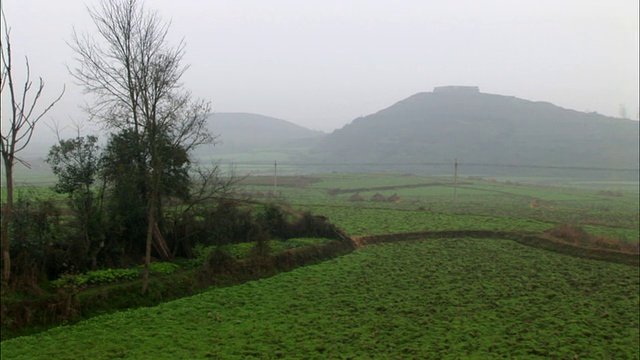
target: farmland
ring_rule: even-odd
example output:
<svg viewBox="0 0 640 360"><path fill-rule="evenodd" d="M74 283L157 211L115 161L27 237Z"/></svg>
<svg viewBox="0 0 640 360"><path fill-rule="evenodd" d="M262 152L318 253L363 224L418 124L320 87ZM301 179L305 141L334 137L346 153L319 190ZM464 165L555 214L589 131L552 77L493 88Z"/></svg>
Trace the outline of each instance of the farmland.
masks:
<svg viewBox="0 0 640 360"><path fill-rule="evenodd" d="M502 240L479 239L417 241L368 246L343 257L243 285L213 290L200 295L166 303L156 307L133 310L91 319L74 326L57 328L35 336L14 339L2 342L3 356L14 359L201 358L434 358L574 358L637 358L639 285L637 269L632 267L568 257Z"/></svg>
<svg viewBox="0 0 640 360"><path fill-rule="evenodd" d="M638 267L559 254L503 239L461 237L445 239L422 239L364 246L348 255L267 278L230 287L214 288L201 294L155 306L96 317L71 326L62 326L39 334L2 341L2 357L31 359L134 358L421 358L638 358L640 289ZM353 237L426 231L487 230L524 234L541 234L564 224L578 226L595 236L631 243L638 242L638 196L636 188L616 183L601 183L584 186L552 186L519 179L503 180L472 178L459 179L456 190L451 178L397 174L328 174L314 177L296 176L279 178L276 185L271 177L248 177L236 189L237 196L251 200L275 202L293 209L321 215ZM239 245L226 249L238 258L248 256L252 247ZM323 241L298 239L295 247ZM290 246L273 240L274 252ZM46 197L46 189L31 192Z"/></svg>
<svg viewBox="0 0 640 360"><path fill-rule="evenodd" d="M510 181L497 181L493 179L464 178L457 184L455 204L453 199L454 187L452 178L422 176L402 174L331 174L316 178L289 178L287 182L281 181L277 191L291 206L326 216L353 236L425 230L483 229L515 231L542 231L561 224L573 224L582 226L595 235L609 236L631 242L637 241L639 237L639 215L637 185L631 188L628 184L604 183L598 188L594 182L587 189L574 186L553 186L545 184ZM273 179L266 177L249 181L245 188L250 193L266 194L273 191ZM371 201L377 193L385 198L397 195L399 201ZM354 194L359 194L361 201L354 201L350 197Z"/></svg>

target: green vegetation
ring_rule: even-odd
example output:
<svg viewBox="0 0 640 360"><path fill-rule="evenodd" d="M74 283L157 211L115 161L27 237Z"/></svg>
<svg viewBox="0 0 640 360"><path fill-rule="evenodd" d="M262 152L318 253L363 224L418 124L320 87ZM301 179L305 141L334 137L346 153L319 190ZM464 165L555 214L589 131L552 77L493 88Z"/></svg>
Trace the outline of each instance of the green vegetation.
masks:
<svg viewBox="0 0 640 360"><path fill-rule="evenodd" d="M79 122L75 139L61 139L49 149L15 157L31 139L35 124L60 98L38 115L23 96L13 103L13 117L1 147L5 173L2 205L1 305L2 358L18 358L302 358L638 358L639 253L638 154L638 128L635 122L578 112L516 98L465 91L421 93L327 135L276 119L248 114L211 114L211 104L182 87L184 43L169 44L168 24L140 2L108 0L87 10L97 32L75 32L68 42L76 56L70 72L93 101L85 109L107 132L108 139L82 133ZM9 92L14 94L8 33L2 59ZM232 167L224 173L221 162L239 158L241 172L281 175L240 178ZM575 186L583 178L596 187L554 187L544 183L553 176ZM218 130L233 137L219 153L210 151ZM457 177L417 176L407 173L451 174L454 156ZM12 166L33 159L34 172ZM218 165L200 166L197 160L221 159ZM42 80L31 103L36 106L43 84ZM528 185L527 176L547 178ZM29 93L29 71L22 94ZM480 178L479 173L509 178ZM314 178L298 174L325 173ZM368 174L339 174L343 170Z"/></svg>
<svg viewBox="0 0 640 360"><path fill-rule="evenodd" d="M481 235L462 235L455 239L419 240L367 246L341 258L237 286L222 287L276 273L332 257L326 251L336 242L323 235L328 224L335 224L351 237L430 231L483 230L507 232L516 237L525 234L556 238L571 246L620 250L615 240L627 241L626 251L637 251L638 229L638 198L634 193L615 187L580 188L534 184L519 180L460 178L455 205L453 201L453 184L450 178L388 173L279 177L276 197L272 197L273 177L248 177L233 188L236 205L223 201L199 210L194 229L207 229L191 246L191 258L151 263L151 295L139 296L140 273L139 262L123 269L113 267L50 279L49 286L64 290L50 303L61 308L69 302L81 317L109 314L39 334L2 341L3 357L21 353L27 358L46 357L59 350L55 358L146 358L190 358L194 357L235 358L295 357L310 358L364 358L381 355L391 358L503 357L532 358L633 358L638 339L638 267L591 260L556 253L507 240L468 238ZM201 293L203 283L217 286L193 297L167 303L178 296ZM154 305L156 307L112 313L117 309ZM61 341L72 345L55 351ZM282 202L278 205L264 205L260 201ZM352 195L361 194L362 200L354 201ZM373 199L378 193L385 201Z"/></svg>
<svg viewBox="0 0 640 360"><path fill-rule="evenodd" d="M51 287L56 288L70 286L80 286L89 285L106 284L126 280L131 280L139 278L142 272L142 265L137 269L107 269L91 271L79 275L65 274L59 278L50 282ZM179 269L179 265L173 263L163 262L154 262L150 264L150 271L154 274L166 275L174 272Z"/></svg>
<svg viewBox="0 0 640 360"><path fill-rule="evenodd" d="M350 234L358 236L417 231L463 230L494 230L539 232L552 227L552 225L534 220L526 219L518 219L478 215L461 215L441 213L434 213L426 211L368 208L361 208L357 209L346 207L341 208L335 207L324 207L319 206L311 208L313 212L327 216L333 222L342 227Z"/></svg>
<svg viewBox="0 0 640 360"><path fill-rule="evenodd" d="M71 327L60 327L35 336L14 339L2 342L3 356L14 359L190 358L369 358L373 356L389 358L541 358L637 358L639 286L637 268L569 257L502 240L480 239L444 239L369 246L337 259L242 285L214 290L192 297L166 303L153 308L138 309L92 319Z"/></svg>
<svg viewBox="0 0 640 360"><path fill-rule="evenodd" d="M202 265L207 257L214 251L218 249L226 252L238 260L248 258L257 244L248 242L242 242L244 243L229 244L218 246L196 246L193 250L196 258L190 260L190 264L197 266ZM286 240L278 239L269 240L269 244L272 254L279 254L286 250L324 244L331 241L331 239L323 238L291 238ZM152 272L154 264L166 264L164 263L152 263Z"/></svg>
<svg viewBox="0 0 640 360"><path fill-rule="evenodd" d="M292 206L326 216L333 222L342 227L351 235L357 236L395 232L430 230L459 230L486 229L516 231L543 231L561 224L571 224L581 226L596 235L607 236L635 243L640 236L640 213L637 193L621 190L612 182L605 188L581 188L537 184L534 178L518 181L466 177L459 180L455 206L453 202L454 188L452 178L384 173L380 174L330 174L311 178L291 177L279 184L278 191ZM243 188L246 194L267 194L273 191L273 178L263 177L261 183L257 181L247 181ZM397 194L399 201L372 201L374 194L379 194L387 199ZM350 198L355 194L361 195L361 201L354 201Z"/></svg>
<svg viewBox="0 0 640 360"><path fill-rule="evenodd" d="M86 274L74 275L63 275L59 278L51 282L50 285L55 288L69 286L79 286L97 284L104 284L124 280L132 280L138 278L140 274L140 271L133 269L106 269L102 270L99 270L87 272Z"/></svg>

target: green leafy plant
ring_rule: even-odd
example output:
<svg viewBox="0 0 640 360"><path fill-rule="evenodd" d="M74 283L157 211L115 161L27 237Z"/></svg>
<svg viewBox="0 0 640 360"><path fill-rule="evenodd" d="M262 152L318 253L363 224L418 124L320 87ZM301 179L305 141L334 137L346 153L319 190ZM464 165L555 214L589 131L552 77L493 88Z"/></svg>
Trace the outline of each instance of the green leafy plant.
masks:
<svg viewBox="0 0 640 360"><path fill-rule="evenodd" d="M94 318L74 325L54 328L45 333L2 341L2 358L48 359L53 358L82 358L91 355L93 359L131 358L260 358L267 354L287 359L292 354L299 358L381 358L463 358L487 359L498 358L545 359L597 358L637 359L639 286L636 267L577 258L497 239L456 238L408 241L364 247L348 255L313 266L304 267L269 278L230 287L215 288L204 293L152 307L145 307ZM218 273L234 263L233 258L219 250L210 260Z"/></svg>
<svg viewBox="0 0 640 360"><path fill-rule="evenodd" d="M167 262L154 262L150 263L150 269L151 273L153 273L163 275L167 275L172 273L179 269L179 265L173 263ZM142 268L142 265L139 267Z"/></svg>
<svg viewBox="0 0 640 360"><path fill-rule="evenodd" d="M69 274L63 276L51 282L50 285L54 288L60 288L65 286L74 285L79 286L101 284L111 283L113 282L125 280L133 280L139 277L140 273L140 269L104 269L102 270L91 271L84 274L73 275Z"/></svg>

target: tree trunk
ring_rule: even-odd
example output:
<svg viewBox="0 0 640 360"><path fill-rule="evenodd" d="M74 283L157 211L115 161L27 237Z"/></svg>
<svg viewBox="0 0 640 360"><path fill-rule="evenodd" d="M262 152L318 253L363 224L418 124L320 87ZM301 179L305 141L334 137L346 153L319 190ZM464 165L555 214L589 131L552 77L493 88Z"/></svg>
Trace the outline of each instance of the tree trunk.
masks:
<svg viewBox="0 0 640 360"><path fill-rule="evenodd" d="M11 223L13 208L13 159L11 158L7 159L5 156L4 161L6 179L5 181L7 188L7 199L2 210L2 229L1 231L2 243L3 263L2 284L8 284L10 279L11 265L11 261L9 249L10 242L9 235L9 227Z"/></svg>
<svg viewBox="0 0 640 360"><path fill-rule="evenodd" d="M155 211L157 195L157 188L152 185L151 188L150 205L149 203L148 225L145 250L145 257L143 275L142 295L146 295L148 287L152 243L154 230L156 226ZM154 170L153 179L156 176Z"/></svg>
<svg viewBox="0 0 640 360"><path fill-rule="evenodd" d="M156 221L153 231L153 245L155 249L163 260L168 261L174 259L164 237L161 232Z"/></svg>

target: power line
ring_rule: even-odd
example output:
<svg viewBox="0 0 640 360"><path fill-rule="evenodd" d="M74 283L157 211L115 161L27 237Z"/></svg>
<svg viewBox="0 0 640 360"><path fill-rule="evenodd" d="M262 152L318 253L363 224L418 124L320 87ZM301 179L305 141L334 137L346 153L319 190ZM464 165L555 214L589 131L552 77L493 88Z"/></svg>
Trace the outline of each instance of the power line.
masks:
<svg viewBox="0 0 640 360"><path fill-rule="evenodd" d="M373 167L426 166L451 166L452 162L405 162L401 163L383 162L378 163L370 162L310 162L288 161L280 161L277 165L286 166L315 167L320 166L334 166L357 167ZM618 168L596 167L567 166L549 165L506 164L478 163L469 163L457 162L458 166L473 167L490 167L513 168L546 169L569 170L604 171L639 172L639 168ZM244 161L242 162L228 161L236 165L272 166L274 163L270 161Z"/></svg>

